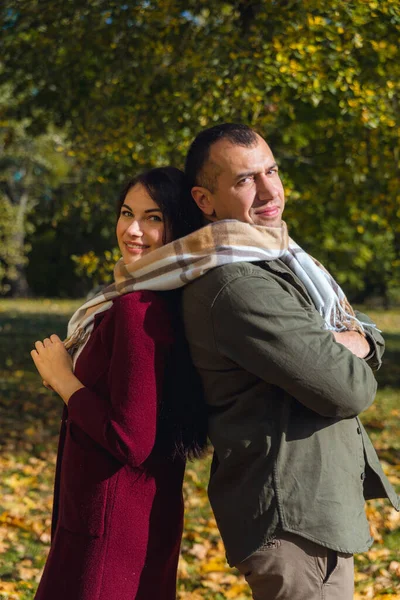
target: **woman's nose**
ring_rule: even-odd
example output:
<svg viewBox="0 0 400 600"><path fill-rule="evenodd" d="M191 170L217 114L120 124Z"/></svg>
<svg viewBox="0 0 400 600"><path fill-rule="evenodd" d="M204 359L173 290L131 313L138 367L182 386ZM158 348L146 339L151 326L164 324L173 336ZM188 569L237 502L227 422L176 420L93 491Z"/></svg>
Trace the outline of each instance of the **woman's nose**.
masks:
<svg viewBox="0 0 400 600"><path fill-rule="evenodd" d="M127 232L131 235L135 237L144 235L140 224L138 220L134 219L132 222L129 226Z"/></svg>

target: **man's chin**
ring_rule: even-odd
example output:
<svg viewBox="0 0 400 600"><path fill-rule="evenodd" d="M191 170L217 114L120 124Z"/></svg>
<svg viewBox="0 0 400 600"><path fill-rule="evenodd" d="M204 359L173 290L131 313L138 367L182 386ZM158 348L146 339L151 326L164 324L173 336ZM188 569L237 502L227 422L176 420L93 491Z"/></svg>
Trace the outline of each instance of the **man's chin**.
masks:
<svg viewBox="0 0 400 600"><path fill-rule="evenodd" d="M282 225L282 218L276 219L256 218L258 219L253 219L253 224L260 226L275 228L280 228Z"/></svg>

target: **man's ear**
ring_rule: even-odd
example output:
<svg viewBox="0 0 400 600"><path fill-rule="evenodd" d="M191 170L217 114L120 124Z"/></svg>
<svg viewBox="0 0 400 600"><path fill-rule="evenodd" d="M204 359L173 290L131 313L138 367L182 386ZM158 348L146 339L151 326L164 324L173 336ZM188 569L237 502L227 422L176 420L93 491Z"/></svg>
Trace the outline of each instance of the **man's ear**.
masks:
<svg viewBox="0 0 400 600"><path fill-rule="evenodd" d="M194 200L199 208L206 216L211 217L215 214L214 211L213 200L212 195L208 189L204 187L199 186L195 186L191 189L191 193Z"/></svg>

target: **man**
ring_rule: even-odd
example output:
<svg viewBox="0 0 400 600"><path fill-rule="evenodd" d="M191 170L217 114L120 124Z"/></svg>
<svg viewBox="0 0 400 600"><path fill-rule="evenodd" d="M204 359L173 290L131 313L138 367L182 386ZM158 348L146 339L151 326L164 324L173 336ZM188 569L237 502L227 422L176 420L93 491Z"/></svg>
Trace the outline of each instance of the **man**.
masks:
<svg viewBox="0 0 400 600"><path fill-rule="evenodd" d="M215 449L209 486L209 496L226 549L229 563L243 573L252 589L254 600L292 600L351 600L353 596L353 553L365 551L372 543L363 507L365 498L386 497L398 508L399 500L383 472L371 443L357 416L373 402L377 386L371 368L380 368L384 340L365 315L346 316L339 327L328 326L309 279L329 277L295 243L290 253L282 252L285 259L237 261L214 268L184 288L183 307L186 332L194 362L201 375L209 408L209 436ZM245 125L225 124L204 131L197 136L189 150L185 168L193 198L208 222L235 219L225 224L229 230L237 222L268 227L261 231L283 233L284 191L272 151L262 137ZM312 275L303 277L302 259ZM336 331L347 319L347 331ZM332 312L334 322L339 311Z"/></svg>

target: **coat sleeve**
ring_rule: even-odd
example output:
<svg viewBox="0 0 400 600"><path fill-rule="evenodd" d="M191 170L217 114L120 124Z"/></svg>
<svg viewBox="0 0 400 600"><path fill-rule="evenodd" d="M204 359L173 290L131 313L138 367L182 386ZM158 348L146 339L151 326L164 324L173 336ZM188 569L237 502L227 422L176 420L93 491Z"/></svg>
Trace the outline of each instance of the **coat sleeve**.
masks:
<svg viewBox="0 0 400 600"><path fill-rule="evenodd" d="M358 358L342 345L336 342L331 333L322 329L322 318L313 307L305 308L292 296L281 288L278 283L268 278L250 275L237 278L226 285L214 302L211 313L216 347L220 353L266 382L279 387L310 409L323 416L338 418L347 418L355 416L367 408L374 400L377 385L371 369L365 360Z"/></svg>
<svg viewBox="0 0 400 600"><path fill-rule="evenodd" d="M148 301L139 301L140 297L138 293L124 295L114 303L114 327L104 341L109 347L110 360L108 376L109 397L98 395L88 388L82 388L72 395L68 404L68 418L74 422L94 440L120 461L137 467L146 460L153 448L155 440L158 407L161 399L164 369L167 351L171 344L168 328L169 321L162 300L152 293Z"/></svg>
<svg viewBox="0 0 400 600"><path fill-rule="evenodd" d="M363 323L363 324L367 340L368 340L371 350L365 360L374 371L376 371L382 366L382 358L385 348L385 343L381 333L373 326L373 321L367 315L355 310L356 317Z"/></svg>

